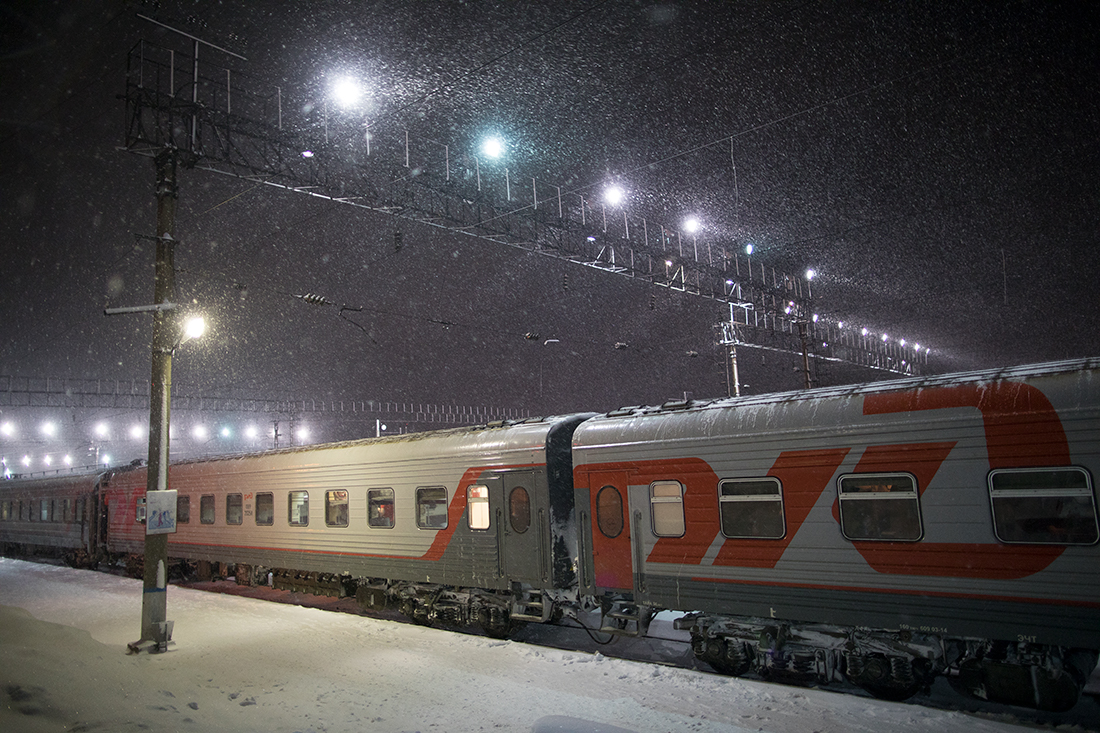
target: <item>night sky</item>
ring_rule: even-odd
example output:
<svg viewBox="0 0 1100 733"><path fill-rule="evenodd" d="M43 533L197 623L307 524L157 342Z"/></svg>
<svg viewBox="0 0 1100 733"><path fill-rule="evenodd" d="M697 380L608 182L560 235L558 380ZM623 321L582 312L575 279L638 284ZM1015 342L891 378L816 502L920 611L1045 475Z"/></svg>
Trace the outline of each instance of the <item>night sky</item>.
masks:
<svg viewBox="0 0 1100 733"><path fill-rule="evenodd" d="M611 181L625 189L630 214L677 228L690 215L703 222L698 241L739 251L752 242L757 261L791 274L814 268L816 309L835 318L932 347L931 367L946 371L1100 355L1098 220L1100 213L1099 5L1081 2L634 2L629 0L518 2L0 2L0 234L3 244L0 374L111 379L148 379L150 317L101 315L103 308L150 303L153 249L133 235L155 233L154 175L151 160L123 151L125 54L141 38L189 51L189 45L136 16L140 12L248 58L234 66L260 85L280 85L291 118L323 100L337 78L354 77L366 91L360 110L380 139L408 133L472 154L489 132L504 139L509 170L594 197ZM177 228L178 300L203 307L211 332L176 355L175 380L216 395L234 389L325 398L414 400L504 406L550 413L658 402L690 392L699 397L726 395L725 361L714 327L726 314L718 304L451 232L199 170L181 171ZM749 393L801 387L796 357L742 349L743 380ZM876 378L874 373L825 365L817 373L821 385ZM292 298L306 292L363 310L344 312Z"/></svg>

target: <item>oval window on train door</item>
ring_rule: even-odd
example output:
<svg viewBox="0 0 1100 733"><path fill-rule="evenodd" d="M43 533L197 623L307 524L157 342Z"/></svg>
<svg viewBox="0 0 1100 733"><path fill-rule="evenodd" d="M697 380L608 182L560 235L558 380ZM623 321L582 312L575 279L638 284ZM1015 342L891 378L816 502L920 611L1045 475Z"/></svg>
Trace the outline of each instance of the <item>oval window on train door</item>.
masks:
<svg viewBox="0 0 1100 733"><path fill-rule="evenodd" d="M597 496L597 505L596 510L597 526L604 535L610 538L615 538L622 532L624 525L622 496L614 486L608 485L601 488Z"/></svg>
<svg viewBox="0 0 1100 733"><path fill-rule="evenodd" d="M514 487L509 495L509 511L511 527L518 535L526 532L530 525L530 499L527 490L523 487Z"/></svg>

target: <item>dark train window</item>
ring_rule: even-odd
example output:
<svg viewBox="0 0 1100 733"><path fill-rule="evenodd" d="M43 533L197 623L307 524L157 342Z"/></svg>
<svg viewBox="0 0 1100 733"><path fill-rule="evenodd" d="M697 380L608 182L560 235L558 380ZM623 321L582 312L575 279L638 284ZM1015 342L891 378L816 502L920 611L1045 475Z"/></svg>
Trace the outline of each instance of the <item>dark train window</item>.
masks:
<svg viewBox="0 0 1100 733"><path fill-rule="evenodd" d="M307 526L309 521L308 496L308 491L291 491L288 495L288 522L290 526Z"/></svg>
<svg viewBox="0 0 1100 733"><path fill-rule="evenodd" d="M785 521L781 482L772 477L745 479L727 479L720 481L718 489L722 532L725 537L739 539L782 539L785 535Z"/></svg>
<svg viewBox="0 0 1100 733"><path fill-rule="evenodd" d="M844 537L850 540L900 541L918 541L923 537L917 483L911 474L894 474L850 474L839 478L839 496L841 529Z"/></svg>
<svg viewBox="0 0 1100 733"><path fill-rule="evenodd" d="M655 481L650 486L650 496L653 535L668 537L682 537L685 532L685 526L683 496L683 486L677 481Z"/></svg>
<svg viewBox="0 0 1100 733"><path fill-rule="evenodd" d="M510 523L513 530L518 533L525 533L530 526L531 518L530 496L524 487L514 487L509 494L509 511Z"/></svg>
<svg viewBox="0 0 1100 733"><path fill-rule="evenodd" d="M345 490L330 490L325 493L326 498L325 517L326 525L332 527L347 527L349 522L349 513L348 492Z"/></svg>
<svg viewBox="0 0 1100 733"><path fill-rule="evenodd" d="M596 510L597 526L604 535L610 538L617 537L622 531L624 526L622 497L617 489L613 486L608 485L601 488L597 496L597 506Z"/></svg>
<svg viewBox="0 0 1100 733"><path fill-rule="evenodd" d="M421 528L434 529L442 529L447 527L448 520L447 513L447 489L442 487L423 487L416 490L417 504L417 526Z"/></svg>
<svg viewBox="0 0 1100 733"><path fill-rule="evenodd" d="M394 528L394 492L392 488L368 489L368 525L373 528Z"/></svg>
<svg viewBox="0 0 1100 733"><path fill-rule="evenodd" d="M176 520L177 524L184 524L189 523L190 513L190 503L189 496L181 494L177 494L177 516Z"/></svg>
<svg viewBox="0 0 1100 733"><path fill-rule="evenodd" d="M71 499L67 498L59 499L59 509L57 514L55 514L55 520L59 522L71 522L72 520L70 515L71 509Z"/></svg>
<svg viewBox="0 0 1100 733"><path fill-rule="evenodd" d="M269 526L273 525L275 509L274 504L274 497L273 493L257 493L255 499L256 504L255 513L255 524L263 526Z"/></svg>
<svg viewBox="0 0 1100 733"><path fill-rule="evenodd" d="M995 533L999 540L1006 543L1060 544L1093 545L1100 539L1095 500L1090 477L1085 470L1077 468L1049 468L1045 469L998 469L989 473L989 485Z"/></svg>
<svg viewBox="0 0 1100 733"><path fill-rule="evenodd" d="M243 521L243 499L240 493L227 494L226 501L226 525L240 525Z"/></svg>
<svg viewBox="0 0 1100 733"><path fill-rule="evenodd" d="M470 529L487 530L490 526L489 488L484 485L470 485L467 490L467 507L468 525Z"/></svg>
<svg viewBox="0 0 1100 733"><path fill-rule="evenodd" d="M213 524L215 521L215 499L214 495L204 495L200 497L200 522L203 524Z"/></svg>

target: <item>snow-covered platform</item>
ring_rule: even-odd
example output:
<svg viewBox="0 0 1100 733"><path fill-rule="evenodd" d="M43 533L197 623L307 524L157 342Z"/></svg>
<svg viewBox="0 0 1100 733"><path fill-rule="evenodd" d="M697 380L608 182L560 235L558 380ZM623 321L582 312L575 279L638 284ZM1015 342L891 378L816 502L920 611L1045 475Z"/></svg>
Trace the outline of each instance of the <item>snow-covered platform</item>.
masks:
<svg viewBox="0 0 1100 733"><path fill-rule="evenodd" d="M192 589L169 587L168 615L175 623L173 651L158 655L127 655L125 646L139 635L141 582L106 574L0 558L0 731L21 731L287 731L510 731L610 733L654 731L806 733L959 731L990 733L1031 729L1024 719L1007 714L979 715L915 705L884 702L853 694L783 686L539 646ZM1068 730L1100 729L1100 706L1091 698L1057 721Z"/></svg>

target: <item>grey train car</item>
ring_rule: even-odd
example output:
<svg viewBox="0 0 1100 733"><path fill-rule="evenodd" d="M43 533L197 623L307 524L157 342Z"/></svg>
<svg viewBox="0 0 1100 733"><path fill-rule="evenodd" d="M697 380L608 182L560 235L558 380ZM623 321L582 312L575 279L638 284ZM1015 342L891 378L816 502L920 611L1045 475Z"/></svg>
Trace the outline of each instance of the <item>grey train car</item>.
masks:
<svg viewBox="0 0 1100 733"><path fill-rule="evenodd" d="M169 537L169 554L180 567L298 591L357 598L365 608L395 606L416 622L479 626L501 637L523 622L550 622L599 610L602 632L643 636L657 611L679 610L678 627L690 631L695 655L717 671L807 683L848 681L884 698L904 699L945 675L958 690L985 699L1054 711L1074 706L1100 651L1100 539L1094 483L1100 463L1100 360L1086 360L760 396L626 408L601 415L583 414L174 463L168 487L178 491L177 532ZM78 509L63 503L58 528L76 559L141 558L146 470L130 468L97 477L0 483L0 543L13 550L50 546L29 511L57 518L57 500L84 498Z"/></svg>
<svg viewBox="0 0 1100 733"><path fill-rule="evenodd" d="M819 681L845 678L882 697L903 699L945 673L957 688L986 699L1056 710L1070 708L1095 665L1100 644L1100 551L1094 483L1100 463L1100 361L1089 360L976 373L650 408L627 408L584 422L573 435L574 477L582 545L581 593L599 598L623 628L643 628L654 609L694 610L676 623L691 632L696 655L720 671Z"/></svg>

